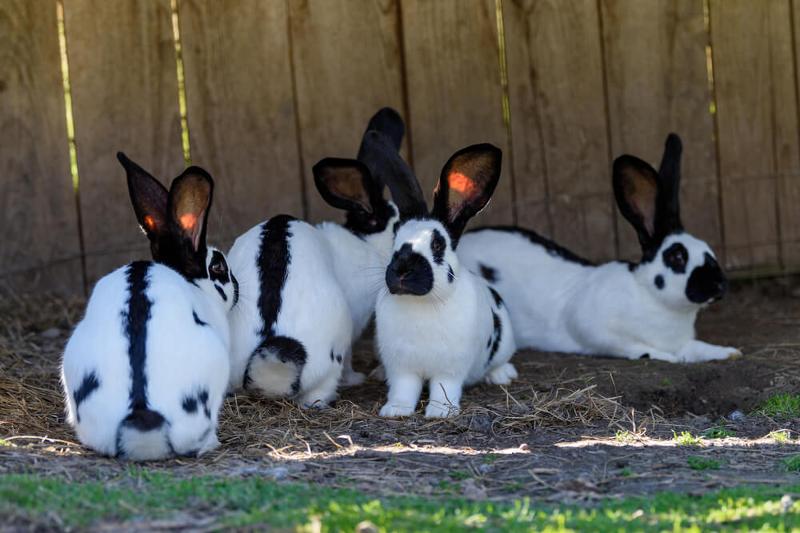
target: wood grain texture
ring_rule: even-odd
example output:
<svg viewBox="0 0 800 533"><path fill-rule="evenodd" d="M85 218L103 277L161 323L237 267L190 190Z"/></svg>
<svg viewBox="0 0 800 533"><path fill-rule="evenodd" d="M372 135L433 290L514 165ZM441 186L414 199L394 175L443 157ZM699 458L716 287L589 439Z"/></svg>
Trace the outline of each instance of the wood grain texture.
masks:
<svg viewBox="0 0 800 533"><path fill-rule="evenodd" d="M681 198L684 228L722 252L713 118L710 111L712 96L709 88L706 58L707 35L704 24L703 2L694 0L602 0L602 6L612 152L615 157L624 153L636 155L658 168L668 132L677 132L683 140ZM616 211L621 258L636 259L642 254L634 230Z"/></svg>
<svg viewBox="0 0 800 533"><path fill-rule="evenodd" d="M412 138L414 169L429 199L444 164L455 151L470 144L488 142L500 147L504 153L502 176L490 205L476 218L475 223L513 223L512 171L513 165L508 156L507 134L502 115L502 94L494 0L405 0L401 3Z"/></svg>
<svg viewBox="0 0 800 533"><path fill-rule="evenodd" d="M343 220L343 213L328 206L319 195L313 183L312 166L323 157L355 157L365 127L370 117L382 106L393 106L408 120L403 104L402 61L399 40L398 10L395 0L289 0L293 68L295 77L301 139L302 170L306 181L309 219L315 222L322 220Z"/></svg>
<svg viewBox="0 0 800 533"><path fill-rule="evenodd" d="M282 212L303 218L303 201L290 61L287 6L284 1L245 0L210 2L195 0L182 0L178 6L186 81L187 106L192 162L207 169L215 179L215 197L209 229L210 241L227 248L234 238L262 220Z"/></svg>
<svg viewBox="0 0 800 533"><path fill-rule="evenodd" d="M782 259L784 268L794 272L800 270L800 169L790 164L788 169L783 171L778 182L778 193L780 217ZM800 87L800 4L795 0L791 0L791 6L794 61L794 86L796 90L794 103L795 111L800 103L797 98L800 93L797 89ZM782 120L779 125L782 129L780 139L785 142L784 148L788 148L788 154L792 153L791 142L796 146L800 145L798 137L798 128L791 129L792 121ZM781 98L792 98L784 92L789 85L785 83L781 85L784 89L780 95ZM792 107L789 103L786 113ZM782 77L789 72L781 72Z"/></svg>
<svg viewBox="0 0 800 533"><path fill-rule="evenodd" d="M0 221L5 236L0 247L0 286L9 286L13 291L50 290L68 294L79 294L83 291L76 206L70 173L55 3L51 0L6 0L0 4L0 177Z"/></svg>
<svg viewBox="0 0 800 533"><path fill-rule="evenodd" d="M121 150L167 185L185 167L182 152L176 69L169 0L150 0L143 2L132 0L65 0L65 21L72 87L84 236L87 255L87 276L90 284L112 270L135 258L150 258L147 242L137 225L128 196L125 174L114 154Z"/></svg>
<svg viewBox="0 0 800 533"><path fill-rule="evenodd" d="M534 170L543 167L546 179L547 205L552 223L552 238L577 253L595 260L606 260L616 257L614 215L612 202L609 155L603 77L603 63L597 6L595 1L565 2L554 0L521 1L507 0L504 4L509 66L509 82L512 88L511 115L529 116L533 126L514 129L515 158L519 160L526 153L535 155L541 135L544 165L535 165ZM541 190L534 187L532 192L520 184L520 205L528 201L524 195L532 193L534 203ZM532 178L519 176L520 183Z"/></svg>
<svg viewBox="0 0 800 533"><path fill-rule="evenodd" d="M772 267L780 264L780 227L778 184L782 176L797 175L798 167L797 111L796 105L790 10L788 1L752 2L745 0L711 0L710 15L716 93L719 153L727 265L731 268ZM794 209L796 205L783 207Z"/></svg>

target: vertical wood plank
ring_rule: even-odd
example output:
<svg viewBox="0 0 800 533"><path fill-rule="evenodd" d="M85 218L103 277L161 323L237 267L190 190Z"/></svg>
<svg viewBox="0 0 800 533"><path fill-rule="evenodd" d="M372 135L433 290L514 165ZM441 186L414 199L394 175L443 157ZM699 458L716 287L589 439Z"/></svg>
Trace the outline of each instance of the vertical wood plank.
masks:
<svg viewBox="0 0 800 533"><path fill-rule="evenodd" d="M342 212L329 207L321 198L313 183L311 168L318 160L326 156L355 157L363 130L372 114L384 106L393 106L409 121L403 103L402 62L396 0L289 0L293 70L295 76L302 151L302 168L306 183L309 217L313 221L342 219Z"/></svg>
<svg viewBox="0 0 800 533"><path fill-rule="evenodd" d="M785 172L779 177L778 190L783 266L789 271L795 272L800 270L800 207L800 171L796 167ZM790 1L792 29L794 66L795 110L800 103L797 99L800 94L800 23L800 4L794 0ZM798 138L798 128L793 129L783 129L778 138L781 142L782 151L788 148L791 153L791 143L800 144ZM784 120L780 122L781 128L785 128L788 122ZM781 98L792 98L783 91ZM787 126L791 128L791 120ZM788 84L780 85L785 88Z"/></svg>
<svg viewBox="0 0 800 533"><path fill-rule="evenodd" d="M513 164L508 156L507 135L502 113L502 97L494 0L440 0L433 2L421 0L403 0L402 12L410 119L413 129L412 135L414 168L426 194L430 195L443 165L456 150L473 143L490 142L505 151L502 178L490 204L476 219L476 223L513 223L512 172Z"/></svg>
<svg viewBox="0 0 800 533"><path fill-rule="evenodd" d="M6 0L0 6L0 177L0 216L4 237L0 246L0 284L7 285L13 290L49 290L77 294L83 291L75 200L70 173L55 1L51 0Z"/></svg>
<svg viewBox="0 0 800 533"><path fill-rule="evenodd" d="M65 0L65 18L72 86L79 174L88 281L92 283L110 271L135 258L149 258L147 241L139 229L129 202L125 174L114 155L121 150L165 183L179 174L184 165L182 152L176 69L169 0L138 1L134 0Z"/></svg>
<svg viewBox="0 0 800 533"><path fill-rule="evenodd" d="M267 217L280 213L303 217L303 201L289 50L287 3L280 1L241 0L214 2L183 0L178 4L186 84L187 106L192 162L206 168L215 178L216 189L209 236L218 245L228 247L236 236Z"/></svg>
<svg viewBox="0 0 800 533"><path fill-rule="evenodd" d="M715 249L721 246L714 126L710 108L712 97L709 89L705 50L707 42L702 0L603 0L602 5L612 153L616 156L629 153L645 159L658 168L666 135L673 130L680 135L684 144L681 187L682 217L686 229L707 242ZM627 259L637 258L641 253L635 233L628 223L616 212L621 256Z"/></svg>
<svg viewBox="0 0 800 533"><path fill-rule="evenodd" d="M710 0L711 34L714 64L719 140L719 161L722 184L723 218L727 250L727 263L730 268L773 267L780 263L779 233L780 229L778 211L783 203L778 198L778 182L798 172L797 115L789 1L751 2L744 0ZM782 205L787 209L795 209L797 205Z"/></svg>
<svg viewBox="0 0 800 533"><path fill-rule="evenodd" d="M539 118L532 121L535 126L513 130L515 153L537 150L537 134L542 138L546 179L553 239L577 252L594 260L605 260L615 258L614 217L612 198L599 19L596 1L585 0L577 2L506 0L504 4L509 65L509 81L516 97L511 99L511 114ZM518 181L523 182L529 176L520 176ZM521 206L528 200L521 198Z"/></svg>

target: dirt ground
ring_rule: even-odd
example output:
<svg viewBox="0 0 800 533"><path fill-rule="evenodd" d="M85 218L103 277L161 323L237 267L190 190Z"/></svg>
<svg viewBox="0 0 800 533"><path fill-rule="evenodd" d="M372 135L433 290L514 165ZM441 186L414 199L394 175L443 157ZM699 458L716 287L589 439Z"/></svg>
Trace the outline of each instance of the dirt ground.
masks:
<svg viewBox="0 0 800 533"><path fill-rule="evenodd" d="M343 390L335 406L325 411L302 411L286 401L269 401L239 396L228 398L221 419L221 449L198 460L176 460L151 464L147 467L183 475L261 476L360 489L376 494L444 494L497 500L523 496L550 501L588 501L607 496L642 495L663 490L698 492L745 483L800 483L800 475L785 470L782 460L799 452L800 420L774 420L753 412L760 403L778 392L800 393L800 281L782 280L737 287L727 299L702 314L698 329L702 340L740 347L745 355L736 360L693 365L676 365L648 360L633 361L526 352L514 356L521 379L508 388L482 385L466 391L460 416L450 420L428 421L419 415L405 420L385 420L375 416L385 396L385 385L374 381L354 389ZM59 357L71 326L80 317L82 302L8 295L0 301L0 440L0 473L37 472L77 479L120 479L131 465L97 456L78 445L64 419L58 376ZM722 439L705 439L697 445L677 445L672 432L689 431L696 435L714 426L725 426L733 435ZM686 460L691 456L719 461L717 470L693 470ZM371 342L362 342L357 351L357 367L370 368ZM792 439L781 444L769 433L778 430L787 430Z"/></svg>

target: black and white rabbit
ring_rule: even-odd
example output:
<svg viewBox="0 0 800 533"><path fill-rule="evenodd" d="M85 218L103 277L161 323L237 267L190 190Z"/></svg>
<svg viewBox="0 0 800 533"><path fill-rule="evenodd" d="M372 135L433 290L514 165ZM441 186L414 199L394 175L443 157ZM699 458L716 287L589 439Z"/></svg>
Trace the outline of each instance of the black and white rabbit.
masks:
<svg viewBox="0 0 800 533"><path fill-rule="evenodd" d="M465 234L458 255L468 267L482 274L505 299L512 319L517 346L552 351L605 355L634 359L645 357L673 362L695 362L726 358L741 354L736 348L711 345L695 339L695 319L700 309L723 296L727 287L726 277L708 244L684 231L680 217L679 193L681 142L677 135L671 133L666 140L663 158L658 172L641 159L628 155L617 158L613 165L613 187L619 210L636 230L642 249L642 260L637 264L618 262L595 265L530 231L512 227L483 228Z"/></svg>
<svg viewBox="0 0 800 533"><path fill-rule="evenodd" d="M313 167L315 183L320 194L329 205L346 212L346 223L342 225L332 222L319 223L317 227L330 246L335 274L345 294L353 321L352 341L358 340L374 314L376 296L383 284L383 271L391 254L395 225L399 220L399 213L395 205L384 197L385 186L376 167L379 163L374 155L377 137L383 136L398 151L406 128L399 114L391 108L383 108L372 117L363 136L356 160L335 158L324 158ZM363 375L352 370L351 351L347 351L344 362L342 383L347 386L360 384L364 379Z"/></svg>
<svg viewBox="0 0 800 533"><path fill-rule="evenodd" d="M352 320L346 297L335 275L331 246L317 227L287 215L277 215L255 226L236 239L228 255L231 267L237 274L240 290L240 302L229 316L232 336L230 390L241 388L272 398L292 398L304 407L326 407L335 397L346 355L350 352L353 329Z"/></svg>
<svg viewBox="0 0 800 533"><path fill-rule="evenodd" d="M383 151L395 170L385 178L401 214L401 223L394 238L393 255L385 273L386 287L378 297L376 309L376 336L389 387L387 402L380 411L381 416L406 416L414 413L424 382L429 381L429 400L425 413L425 417L445 417L458 412L463 387L484 380L490 383L507 384L518 375L509 360L516 349L509 315L500 296L481 278L461 267L455 250L466 223L488 203L500 176L501 151L488 143L465 148L455 153L445 165L434 193L434 205L429 215L420 187L411 171L389 144Z"/></svg>
<svg viewBox="0 0 800 533"><path fill-rule="evenodd" d="M130 196L139 223L148 236L154 261L137 261L120 268L97 281L84 316L67 343L63 359L62 376L69 421L83 444L103 454L135 460L150 460L175 456L196 456L217 446L217 417L228 384L229 364L229 330L227 314L237 303L237 283L221 251L206 245L206 226L214 189L213 179L201 168L189 167L173 181L170 190L120 152L118 158L126 170Z"/></svg>

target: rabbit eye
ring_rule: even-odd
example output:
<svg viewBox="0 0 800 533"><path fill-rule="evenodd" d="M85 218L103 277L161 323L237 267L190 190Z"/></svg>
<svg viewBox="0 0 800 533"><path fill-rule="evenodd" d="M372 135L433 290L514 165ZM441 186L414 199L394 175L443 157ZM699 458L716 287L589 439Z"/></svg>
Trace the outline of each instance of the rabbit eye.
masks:
<svg viewBox="0 0 800 533"><path fill-rule="evenodd" d="M217 262L218 263L213 263L210 267L211 272L216 275L221 276L225 275L227 273L227 269L225 265L223 263Z"/></svg>
<svg viewBox="0 0 800 533"><path fill-rule="evenodd" d="M686 267L688 260L688 252L682 244L678 243L674 243L664 251L663 256L664 264L674 272L679 273L683 273L686 271Z"/></svg>

